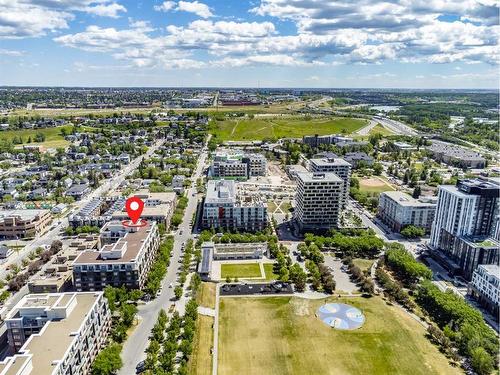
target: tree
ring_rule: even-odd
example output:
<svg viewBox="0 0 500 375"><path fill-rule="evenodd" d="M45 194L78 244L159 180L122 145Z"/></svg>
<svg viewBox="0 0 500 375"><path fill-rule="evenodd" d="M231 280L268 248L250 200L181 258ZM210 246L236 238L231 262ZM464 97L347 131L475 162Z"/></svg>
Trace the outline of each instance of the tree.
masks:
<svg viewBox="0 0 500 375"><path fill-rule="evenodd" d="M412 225L408 225L405 227L400 231L401 235L402 235L408 238L414 238L421 237L425 235L425 231L423 228L414 226Z"/></svg>
<svg viewBox="0 0 500 375"><path fill-rule="evenodd" d="M421 193L421 187L417 185L414 189L412 195L413 198L418 199L420 197Z"/></svg>
<svg viewBox="0 0 500 375"><path fill-rule="evenodd" d="M93 362L91 371L92 375L112 375L123 366L123 364L120 356L121 348L120 344L112 344L100 351Z"/></svg>
<svg viewBox="0 0 500 375"><path fill-rule="evenodd" d="M382 171L383 171L383 167L382 164L378 163L374 163L373 168L372 166L373 170L373 173L376 175L381 175Z"/></svg>
<svg viewBox="0 0 500 375"><path fill-rule="evenodd" d="M180 299L183 293L183 288L180 286L176 286L174 289L175 298L178 300L179 299Z"/></svg>
<svg viewBox="0 0 500 375"><path fill-rule="evenodd" d="M491 355L482 347L477 347L471 351L471 363L474 370L477 374L482 375L487 375L492 373L493 369L493 359Z"/></svg>

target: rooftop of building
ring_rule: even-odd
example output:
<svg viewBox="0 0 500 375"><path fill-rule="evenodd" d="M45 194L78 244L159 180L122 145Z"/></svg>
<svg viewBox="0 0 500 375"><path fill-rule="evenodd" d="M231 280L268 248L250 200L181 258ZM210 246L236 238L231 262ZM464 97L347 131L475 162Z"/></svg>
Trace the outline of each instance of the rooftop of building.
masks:
<svg viewBox="0 0 500 375"><path fill-rule="evenodd" d="M307 173L297 173L297 175L298 179L306 183L315 182L319 183L320 182L337 182L341 183L344 181L333 172L309 172Z"/></svg>
<svg viewBox="0 0 500 375"><path fill-rule="evenodd" d="M444 153L446 155L462 159L473 160L484 160L484 158L478 153L472 150L456 145L448 143L437 141L433 141L431 145L427 148L434 152Z"/></svg>
<svg viewBox="0 0 500 375"><path fill-rule="evenodd" d="M73 309L68 309L69 312L64 319L50 321L45 324L40 333L31 335L19 351L20 355L16 356L11 359L7 358L4 364L6 370L5 375L12 375L17 374L17 370L24 364L25 359L23 355L31 355L33 370L30 374L45 375L50 375L63 358L66 352L74 340L78 338L77 334L85 318L90 312L102 293L94 292L72 293L29 295L26 296L14 307L13 312L17 314L20 309L28 307L45 307L48 309L68 307L76 299L76 303Z"/></svg>
<svg viewBox="0 0 500 375"><path fill-rule="evenodd" d="M318 166L337 166L352 167L350 166L352 165L342 158L337 157L335 158L319 158L311 159L310 162Z"/></svg>
<svg viewBox="0 0 500 375"><path fill-rule="evenodd" d="M500 272L500 266L493 264L485 264L481 265L478 265L478 268L481 268L485 270L488 274L493 276L497 278L499 278Z"/></svg>
<svg viewBox="0 0 500 375"><path fill-rule="evenodd" d="M401 191L388 191L380 193L386 196L395 201L402 206L413 207L436 207L436 202L430 201L424 197L417 199L408 194Z"/></svg>
<svg viewBox="0 0 500 375"><path fill-rule="evenodd" d="M264 206L265 202L263 196L256 190L254 191L250 190L250 187L240 183L238 183L233 180L227 180L224 179L220 180L212 180L208 181L205 203L212 204L233 204L241 206Z"/></svg>
<svg viewBox="0 0 500 375"><path fill-rule="evenodd" d="M100 236L106 236L112 232L119 233L116 229L120 229L121 237L113 244L104 245L100 251L88 250L82 251L75 260L73 265L90 264L101 264L124 263L134 262L141 250L146 239L149 235L155 223L147 222L146 226L128 227L123 226L121 222L117 221L113 221L108 223L101 229ZM113 252L113 255L107 256L109 252Z"/></svg>
<svg viewBox="0 0 500 375"><path fill-rule="evenodd" d="M26 221L35 219L37 216L41 216L46 214L50 212L49 210L45 209L15 209L11 210L0 210L0 221L6 218L17 217L21 220Z"/></svg>

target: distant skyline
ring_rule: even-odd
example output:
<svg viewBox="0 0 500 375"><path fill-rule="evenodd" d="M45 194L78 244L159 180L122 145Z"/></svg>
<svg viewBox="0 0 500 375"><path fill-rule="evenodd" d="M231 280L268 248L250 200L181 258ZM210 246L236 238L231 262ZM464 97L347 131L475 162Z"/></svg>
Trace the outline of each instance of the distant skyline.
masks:
<svg viewBox="0 0 500 375"><path fill-rule="evenodd" d="M491 0L406 0L380 1L262 0L240 1L192 0L186 1L78 0L0 0L0 86L187 87L217 87L380 88L499 89L499 2Z"/></svg>

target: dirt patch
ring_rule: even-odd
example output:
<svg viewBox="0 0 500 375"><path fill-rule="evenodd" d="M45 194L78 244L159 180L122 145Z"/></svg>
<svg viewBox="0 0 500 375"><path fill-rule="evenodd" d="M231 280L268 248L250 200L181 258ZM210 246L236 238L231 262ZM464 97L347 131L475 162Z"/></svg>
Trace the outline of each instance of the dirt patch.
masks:
<svg viewBox="0 0 500 375"><path fill-rule="evenodd" d="M374 187L383 187L387 185L387 184L380 180L375 178L366 178L368 179L363 179L360 183L365 186Z"/></svg>
<svg viewBox="0 0 500 375"><path fill-rule="evenodd" d="M300 316L307 316L311 314L310 301L306 299L298 298L296 299L290 299L290 302L289 302L292 307L292 311L295 315Z"/></svg>

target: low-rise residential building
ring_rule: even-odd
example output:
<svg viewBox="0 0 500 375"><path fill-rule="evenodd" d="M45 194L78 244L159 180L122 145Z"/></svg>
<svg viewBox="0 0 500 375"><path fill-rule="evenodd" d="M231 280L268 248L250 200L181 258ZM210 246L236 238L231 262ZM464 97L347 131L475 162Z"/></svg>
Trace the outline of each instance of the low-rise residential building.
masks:
<svg viewBox="0 0 500 375"><path fill-rule="evenodd" d="M380 194L378 210L378 215L382 221L394 231L399 232L406 226L411 225L425 229L426 232L430 232L434 218L436 207L436 199L432 197L424 197L416 199L405 193L398 191L388 191Z"/></svg>
<svg viewBox="0 0 500 375"><path fill-rule="evenodd" d="M471 283L469 285L468 292L475 298L498 320L498 318L500 307L500 267L497 265L479 265L474 272Z"/></svg>
<svg viewBox="0 0 500 375"><path fill-rule="evenodd" d="M75 260L73 264L73 283L76 290L81 291L87 291L102 290L108 285L119 287L123 285L130 289L142 289L145 285L147 275L152 265L160 243L160 238L157 226L154 221L148 221L144 226L124 226L120 221L113 221L108 223L101 229L97 251L89 250L82 251Z"/></svg>
<svg viewBox="0 0 500 375"><path fill-rule="evenodd" d="M163 192L153 193L143 189L131 195L141 199L144 203L144 207L141 214L141 218L148 221L154 221L159 224L164 224L166 228L169 228L170 222L175 209L175 207L177 200L177 195L173 192ZM112 220L128 220L128 215L125 209L125 203L123 200L123 205L111 215Z"/></svg>
<svg viewBox="0 0 500 375"><path fill-rule="evenodd" d="M90 293L65 293L28 295L24 296L8 314L5 320L9 345L16 354L0 362L0 374L44 375L89 374L92 362L104 346L111 327L111 314L106 300L102 292L92 292Z"/></svg>
<svg viewBox="0 0 500 375"><path fill-rule="evenodd" d="M73 198L76 200L80 200L91 191L89 185L85 184L75 184L70 187L65 193L65 195Z"/></svg>
<svg viewBox="0 0 500 375"><path fill-rule="evenodd" d="M5 239L18 239L31 238L42 234L47 230L51 223L51 216L49 210L41 209L16 209L14 210L8 210L0 211L0 238Z"/></svg>
<svg viewBox="0 0 500 375"><path fill-rule="evenodd" d="M343 156L346 161L351 164L354 168L358 168L362 165L369 166L373 165L374 161L373 157L370 156L364 152L348 152Z"/></svg>
<svg viewBox="0 0 500 375"><path fill-rule="evenodd" d="M294 219L297 223L301 231L308 230L325 230L338 227L341 208L344 201L344 190L345 182L333 172L316 172L312 173L297 173L297 180L296 207L294 213Z"/></svg>
<svg viewBox="0 0 500 375"><path fill-rule="evenodd" d="M231 180L208 180L206 197L203 206L202 224L204 228L222 228L230 230L257 231L265 229L267 225L267 203L258 192L248 192L245 187Z"/></svg>
<svg viewBox="0 0 500 375"><path fill-rule="evenodd" d="M252 176L266 176L267 161L264 155L258 154L238 152L220 151L215 154L214 159L210 168L210 177L217 178L232 178L245 180Z"/></svg>
<svg viewBox="0 0 500 375"><path fill-rule="evenodd" d="M432 141L432 144L426 148L432 155L435 160L446 164L458 167L464 168L481 169L486 167L486 159L476 152L472 150L453 144L437 141Z"/></svg>

